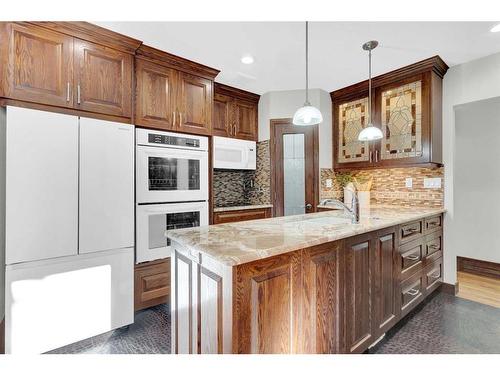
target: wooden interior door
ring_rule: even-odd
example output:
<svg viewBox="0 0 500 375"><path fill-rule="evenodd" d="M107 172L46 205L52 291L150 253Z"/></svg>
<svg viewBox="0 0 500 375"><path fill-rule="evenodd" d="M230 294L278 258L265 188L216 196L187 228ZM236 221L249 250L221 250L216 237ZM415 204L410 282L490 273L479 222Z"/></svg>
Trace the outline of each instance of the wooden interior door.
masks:
<svg viewBox="0 0 500 375"><path fill-rule="evenodd" d="M232 99L228 96L219 94L215 94L213 102L213 110L212 135L216 136L229 137L233 135L232 112Z"/></svg>
<svg viewBox="0 0 500 375"><path fill-rule="evenodd" d="M141 125L162 130L170 130L174 128L175 124L175 93L174 89L175 85L176 73L173 69L141 59L136 59L136 106L135 121L136 125Z"/></svg>
<svg viewBox="0 0 500 375"><path fill-rule="evenodd" d="M3 23L2 28L2 34L6 39L1 42L4 46L0 47L4 55L1 59L7 56L9 60L5 71L7 83L5 88L9 91L3 94L12 98L44 104L65 107L73 107L73 101L72 89L73 83L73 38L62 34L31 25L23 25L12 23ZM3 49L11 48L8 52Z"/></svg>
<svg viewBox="0 0 500 375"><path fill-rule="evenodd" d="M211 133L212 117L213 85L211 80L179 71L178 78L178 91L177 106L179 113L179 122L177 128L178 131L183 132L208 135Z"/></svg>
<svg viewBox="0 0 500 375"><path fill-rule="evenodd" d="M275 216L281 216L316 212L319 197L318 140L318 126L294 126L291 119L281 119L279 120L271 120L271 167L272 199ZM302 146L298 147L296 153L294 150L293 157L288 151L291 140L289 135L301 135L299 142ZM291 205L292 200L297 203L292 210ZM298 168L303 168L303 174L298 172ZM304 196L302 201L302 184ZM290 178L286 176L290 172Z"/></svg>
<svg viewBox="0 0 500 375"><path fill-rule="evenodd" d="M75 39L75 82L76 100L75 107L79 109L99 113L127 117L131 117L131 90L133 59L132 55L95 44L83 40Z"/></svg>
<svg viewBox="0 0 500 375"><path fill-rule="evenodd" d="M236 138L243 139L252 140L256 141L258 125L257 124L257 106L255 103L242 100L236 99L234 103L234 115L235 119L234 134Z"/></svg>
<svg viewBox="0 0 500 375"><path fill-rule="evenodd" d="M349 238L345 242L345 255L346 259L345 276L345 317L346 321L345 330L346 353L362 353L370 346L373 341L372 323L373 317L373 309L371 301L373 294L372 269L374 250L374 242L369 234Z"/></svg>

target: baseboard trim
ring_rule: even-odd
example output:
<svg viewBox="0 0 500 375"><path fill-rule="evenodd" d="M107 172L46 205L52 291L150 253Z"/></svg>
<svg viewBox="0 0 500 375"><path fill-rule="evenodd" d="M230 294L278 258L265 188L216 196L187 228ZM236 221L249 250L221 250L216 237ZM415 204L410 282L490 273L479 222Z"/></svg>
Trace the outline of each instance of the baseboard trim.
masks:
<svg viewBox="0 0 500 375"><path fill-rule="evenodd" d="M463 257L457 257L457 267L458 271L470 273L475 274L481 276L491 277L500 279L500 264L492 262Z"/></svg>
<svg viewBox="0 0 500 375"><path fill-rule="evenodd" d="M441 285L441 291L444 293L455 295L459 294L458 293L459 287L459 283L457 282L454 284L444 283L444 281Z"/></svg>
<svg viewBox="0 0 500 375"><path fill-rule="evenodd" d="M5 354L5 319L1 319L3 320L0 323L0 354Z"/></svg>

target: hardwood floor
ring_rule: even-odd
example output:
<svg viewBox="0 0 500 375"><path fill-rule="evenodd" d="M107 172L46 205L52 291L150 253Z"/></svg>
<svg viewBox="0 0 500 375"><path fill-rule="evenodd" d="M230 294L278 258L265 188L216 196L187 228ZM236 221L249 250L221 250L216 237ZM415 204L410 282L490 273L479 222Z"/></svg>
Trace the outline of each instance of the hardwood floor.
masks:
<svg viewBox="0 0 500 375"><path fill-rule="evenodd" d="M486 277L459 271L457 274L457 279L459 283L459 291L456 297L459 297L477 302L495 307L500 308L500 279Z"/></svg>

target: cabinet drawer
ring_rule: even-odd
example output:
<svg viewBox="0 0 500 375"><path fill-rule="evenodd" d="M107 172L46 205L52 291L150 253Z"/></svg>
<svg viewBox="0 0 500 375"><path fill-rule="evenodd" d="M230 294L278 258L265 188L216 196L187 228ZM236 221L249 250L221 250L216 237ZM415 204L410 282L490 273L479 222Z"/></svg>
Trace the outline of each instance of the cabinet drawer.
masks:
<svg viewBox="0 0 500 375"><path fill-rule="evenodd" d="M409 242L399 247L399 251L400 269L401 271L400 280L406 279L414 273L420 271L423 266L423 262L425 255L425 242L421 239L417 239L417 240Z"/></svg>
<svg viewBox="0 0 500 375"><path fill-rule="evenodd" d="M442 250L442 231L440 231L426 236L425 255L425 257L428 257L435 253L441 252Z"/></svg>
<svg viewBox="0 0 500 375"><path fill-rule="evenodd" d="M440 258L425 268L424 272L425 282L425 286L426 286L425 290L427 295L431 293L441 284L442 280L442 258Z"/></svg>
<svg viewBox="0 0 500 375"><path fill-rule="evenodd" d="M143 263L135 266L135 290L134 294L135 306L136 311L149 307L168 302L168 297L170 294L170 258L157 261Z"/></svg>
<svg viewBox="0 0 500 375"><path fill-rule="evenodd" d="M400 296L401 316L405 316L407 314L416 306L422 301L424 297L425 287L425 280L424 276L420 271L413 276L404 281L400 285Z"/></svg>
<svg viewBox="0 0 500 375"><path fill-rule="evenodd" d="M442 228L442 215L438 215L428 218L427 217L424 221L424 226L425 232L431 232L438 229Z"/></svg>
<svg viewBox="0 0 500 375"><path fill-rule="evenodd" d="M233 211L215 212L213 220L214 224L218 224L234 222L252 220L263 219L271 217L271 208L264 208L262 209L254 209Z"/></svg>
<svg viewBox="0 0 500 375"><path fill-rule="evenodd" d="M421 220L417 221L401 225L400 228L400 243L405 243L410 241L419 237L423 234L423 222L424 221Z"/></svg>

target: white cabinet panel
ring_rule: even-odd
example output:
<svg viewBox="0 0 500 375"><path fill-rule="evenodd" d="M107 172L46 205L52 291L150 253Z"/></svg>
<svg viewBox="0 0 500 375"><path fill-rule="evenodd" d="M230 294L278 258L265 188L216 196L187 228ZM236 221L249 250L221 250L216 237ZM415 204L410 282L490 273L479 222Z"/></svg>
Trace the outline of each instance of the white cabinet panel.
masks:
<svg viewBox="0 0 500 375"><path fill-rule="evenodd" d="M10 264L77 254L78 226L78 117L15 107L7 107L6 175L6 263Z"/></svg>
<svg viewBox="0 0 500 375"><path fill-rule="evenodd" d="M133 248L129 248L91 254L87 254L6 266L6 352L14 354L34 354L44 352L133 323L134 314L133 307L133 288L134 252Z"/></svg>
<svg viewBox="0 0 500 375"><path fill-rule="evenodd" d="M80 118L80 176L79 253L86 253L111 249L130 247L134 245L134 126L87 118Z"/></svg>

